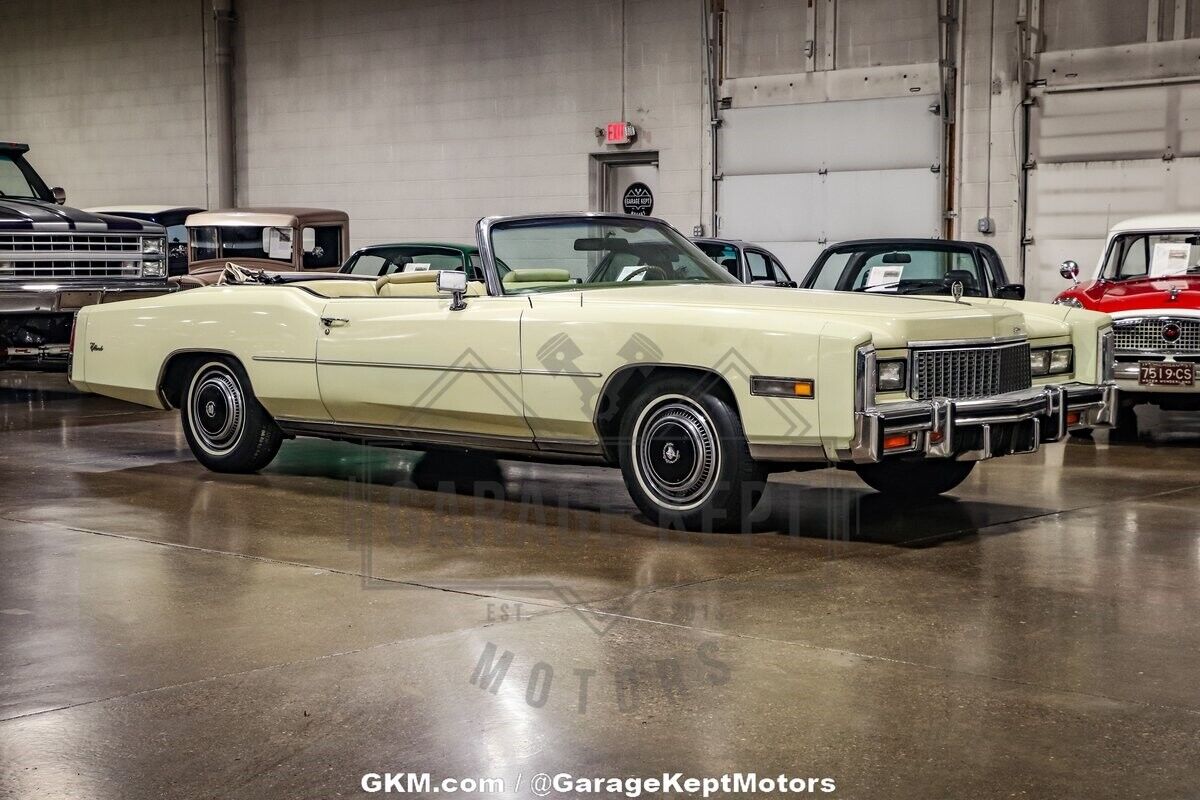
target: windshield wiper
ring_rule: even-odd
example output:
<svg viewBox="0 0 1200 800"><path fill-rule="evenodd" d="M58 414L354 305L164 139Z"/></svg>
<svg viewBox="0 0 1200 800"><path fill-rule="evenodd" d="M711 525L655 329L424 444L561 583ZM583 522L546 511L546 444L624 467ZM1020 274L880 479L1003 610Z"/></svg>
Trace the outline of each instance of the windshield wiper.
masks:
<svg viewBox="0 0 1200 800"><path fill-rule="evenodd" d="M908 286L914 286L943 285L942 280L925 280L909 281L899 280L892 282L867 286L857 287L852 291L861 292L865 292L875 290L881 290L891 288L896 288L904 284Z"/></svg>

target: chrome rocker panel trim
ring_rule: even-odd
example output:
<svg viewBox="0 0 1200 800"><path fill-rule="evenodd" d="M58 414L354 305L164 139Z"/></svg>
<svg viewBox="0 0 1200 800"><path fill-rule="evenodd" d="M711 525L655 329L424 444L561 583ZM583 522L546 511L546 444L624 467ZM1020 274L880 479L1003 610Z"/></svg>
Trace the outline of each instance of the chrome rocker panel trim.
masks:
<svg viewBox="0 0 1200 800"><path fill-rule="evenodd" d="M586 464L600 464L607 463L601 443L576 440L530 439L514 436L475 434L404 427L397 427L279 417L275 421L287 436L305 436L362 443L369 442L403 448L422 449L479 450L515 459L557 461Z"/></svg>

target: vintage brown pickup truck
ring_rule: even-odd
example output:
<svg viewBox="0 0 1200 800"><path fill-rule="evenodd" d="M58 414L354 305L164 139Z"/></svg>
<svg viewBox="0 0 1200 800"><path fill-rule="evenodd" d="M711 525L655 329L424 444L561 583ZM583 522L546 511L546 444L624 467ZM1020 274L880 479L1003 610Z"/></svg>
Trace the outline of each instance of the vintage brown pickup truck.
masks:
<svg viewBox="0 0 1200 800"><path fill-rule="evenodd" d="M346 212L319 208L270 207L207 211L190 215L185 222L188 232L188 274L175 279L184 288L215 284L231 261L245 270L265 270L271 272L338 271L349 248L349 221Z"/></svg>

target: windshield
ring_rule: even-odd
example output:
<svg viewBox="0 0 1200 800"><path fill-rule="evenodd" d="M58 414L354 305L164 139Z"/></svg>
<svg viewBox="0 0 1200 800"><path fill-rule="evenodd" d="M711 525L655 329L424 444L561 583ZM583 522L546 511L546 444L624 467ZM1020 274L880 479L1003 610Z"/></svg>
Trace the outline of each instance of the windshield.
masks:
<svg viewBox="0 0 1200 800"><path fill-rule="evenodd" d="M239 259L270 259L288 263L292 261L291 229L285 228L266 228L255 226L207 226L189 228L193 261L222 258Z"/></svg>
<svg viewBox="0 0 1200 800"><path fill-rule="evenodd" d="M52 200L43 183L24 159L17 155L0 152L0 196L15 198L32 199L48 201Z"/></svg>
<svg viewBox="0 0 1200 800"><path fill-rule="evenodd" d="M738 282L670 227L656 221L594 218L548 218L497 223L490 230L491 241L497 260L505 263L510 270L500 280L505 294L679 282L734 283Z"/></svg>
<svg viewBox="0 0 1200 800"><path fill-rule="evenodd" d="M934 245L900 246L885 244L873 244L831 251L818 263L805 281L805 288L897 294L950 294L955 281L962 284L964 296L987 296L987 279L981 264L972 251Z"/></svg>
<svg viewBox="0 0 1200 800"><path fill-rule="evenodd" d="M1192 273L1200 273L1200 232L1179 231L1167 232L1162 231L1122 234L1115 236L1110 244L1102 274L1105 279L1120 280Z"/></svg>

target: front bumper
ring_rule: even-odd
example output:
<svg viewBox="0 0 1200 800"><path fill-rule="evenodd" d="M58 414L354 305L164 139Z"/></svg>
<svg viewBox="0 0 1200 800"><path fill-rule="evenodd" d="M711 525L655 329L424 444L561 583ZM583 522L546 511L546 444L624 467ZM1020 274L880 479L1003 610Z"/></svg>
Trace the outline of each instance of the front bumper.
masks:
<svg viewBox="0 0 1200 800"><path fill-rule="evenodd" d="M84 306L151 297L176 291L177 287L163 279L148 280L139 279L102 282L91 280L65 280L57 282L16 281L0 283L0 314L39 314L73 312Z"/></svg>
<svg viewBox="0 0 1200 800"><path fill-rule="evenodd" d="M855 433L848 456L853 463L873 463L892 456L981 460L997 456L1037 451L1043 443L1061 441L1069 430L1111 426L1115 420L1117 404L1117 386L1112 381L1102 385L1072 384L1034 387L1023 391L976 400L953 400L938 398L926 401L908 401L874 407L855 413ZM904 433L909 435L908 445L884 447L887 438L903 438ZM1077 415L1077 422L1068 426L1069 418Z"/></svg>
<svg viewBox="0 0 1200 800"><path fill-rule="evenodd" d="M164 279L147 280L143 279L105 282L75 279L52 282L0 282L0 367L60 369L68 364L70 328L75 313L84 306L157 296L177 290Z"/></svg>

